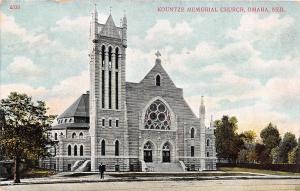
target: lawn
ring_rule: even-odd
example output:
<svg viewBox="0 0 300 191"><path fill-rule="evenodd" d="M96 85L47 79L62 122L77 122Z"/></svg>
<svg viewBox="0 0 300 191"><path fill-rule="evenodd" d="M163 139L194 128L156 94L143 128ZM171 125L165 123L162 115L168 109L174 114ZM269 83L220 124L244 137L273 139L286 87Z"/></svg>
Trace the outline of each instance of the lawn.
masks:
<svg viewBox="0 0 300 191"><path fill-rule="evenodd" d="M51 176L55 174L56 174L56 172L52 170L43 169L33 168L35 169L31 169L25 172L21 175L21 178L35 178L46 177Z"/></svg>
<svg viewBox="0 0 300 191"><path fill-rule="evenodd" d="M219 167L218 169L219 171L232 172L244 172L257 173L273 175L291 176L300 176L300 173L296 173L281 171L264 170L260 169L241 168L239 167Z"/></svg>

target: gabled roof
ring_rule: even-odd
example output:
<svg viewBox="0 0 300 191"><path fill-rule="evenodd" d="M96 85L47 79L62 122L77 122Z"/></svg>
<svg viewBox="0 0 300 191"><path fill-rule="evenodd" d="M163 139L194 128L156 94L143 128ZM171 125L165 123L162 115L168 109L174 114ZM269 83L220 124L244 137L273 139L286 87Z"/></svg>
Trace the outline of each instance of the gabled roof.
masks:
<svg viewBox="0 0 300 191"><path fill-rule="evenodd" d="M144 78L145 79L142 79L140 83L144 85L145 86L149 85L148 84L152 86L155 82L154 80L157 74L158 75L159 73L161 80L161 86L165 88L177 88L171 79L168 74L163 67L160 59L156 59L154 67L150 70Z"/></svg>
<svg viewBox="0 0 300 191"><path fill-rule="evenodd" d="M85 129L89 129L89 123L66 123L62 124L59 124L52 127L51 126L52 130L72 129L80 129L84 130Z"/></svg>
<svg viewBox="0 0 300 191"><path fill-rule="evenodd" d="M89 94L82 94L73 104L60 115L59 114L58 119L60 118L73 117L89 117Z"/></svg>
<svg viewBox="0 0 300 191"><path fill-rule="evenodd" d="M118 38L120 39L121 38L118 32L117 27L116 27L112 17L111 14L110 14L107 20L100 33L101 36L105 36L109 37Z"/></svg>

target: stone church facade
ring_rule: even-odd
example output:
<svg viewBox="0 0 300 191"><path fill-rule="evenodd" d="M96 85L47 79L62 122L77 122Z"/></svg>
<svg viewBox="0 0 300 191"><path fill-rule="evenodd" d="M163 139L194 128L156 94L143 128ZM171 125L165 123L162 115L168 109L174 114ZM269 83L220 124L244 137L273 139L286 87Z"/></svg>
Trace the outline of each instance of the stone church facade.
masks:
<svg viewBox="0 0 300 191"><path fill-rule="evenodd" d="M83 94L64 112L57 119L57 124L52 127L51 136L57 144L51 149L52 157L41 160L41 166L59 171L97 171L100 162L105 165L107 171L189 171L216 170L216 159L214 129L212 125L205 127L205 108L202 97L199 110L199 118L194 114L184 99L183 90L175 85L163 67L159 51L153 67L139 83L126 82L127 19L123 16L121 26L117 27L110 14L105 24L98 23L98 14L95 7L92 18L90 33L90 89L87 93Z"/></svg>

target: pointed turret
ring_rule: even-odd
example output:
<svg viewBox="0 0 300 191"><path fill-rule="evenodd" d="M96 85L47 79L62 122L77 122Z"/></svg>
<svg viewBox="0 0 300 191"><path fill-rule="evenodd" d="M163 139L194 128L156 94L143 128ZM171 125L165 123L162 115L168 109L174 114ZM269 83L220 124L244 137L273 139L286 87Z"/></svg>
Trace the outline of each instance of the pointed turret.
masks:
<svg viewBox="0 0 300 191"><path fill-rule="evenodd" d="M124 16L122 20L122 38L123 46L127 47L127 19L125 13Z"/></svg>
<svg viewBox="0 0 300 191"><path fill-rule="evenodd" d="M93 43L94 41L95 43L96 38L97 40L98 29L97 25L98 21L98 14L96 4L94 6L94 11L92 13L92 18L90 26L90 37Z"/></svg>
<svg viewBox="0 0 300 191"><path fill-rule="evenodd" d="M210 128L213 129L214 127L213 115L211 115L210 124Z"/></svg>
<svg viewBox="0 0 300 191"><path fill-rule="evenodd" d="M200 121L204 123L202 124L205 124L205 111L204 98L205 97L201 96L201 104L199 109L199 113Z"/></svg>

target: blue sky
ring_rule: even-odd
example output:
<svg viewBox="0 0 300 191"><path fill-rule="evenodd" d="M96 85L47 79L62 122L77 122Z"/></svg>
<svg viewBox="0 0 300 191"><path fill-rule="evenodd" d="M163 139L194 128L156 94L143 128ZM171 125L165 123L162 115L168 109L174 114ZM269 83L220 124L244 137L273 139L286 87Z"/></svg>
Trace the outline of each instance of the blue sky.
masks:
<svg viewBox="0 0 300 191"><path fill-rule="evenodd" d="M184 88L184 96L197 115L201 95L204 95L207 109L207 119L211 113L216 118L220 118L223 114L234 115L238 118L240 131L251 129L258 131L271 122L275 123L282 132L291 131L299 135L300 123L300 67L299 2L254 2L250 3L234 2L157 1L109 1L96 1L101 23L105 22L110 11L110 7L115 24L119 25L121 17L126 14L128 22L127 75L127 81L139 82L154 64L155 57L154 52L159 49L162 54L162 64L178 87ZM50 0L17 0L13 1L1 1L1 98L6 96L11 91L18 91L27 93L37 99L46 100L50 108L50 112L59 114L82 93L88 90L88 40L89 24L94 1ZM268 7L269 13L199 13L157 12L158 7L194 7L242 7L246 9L250 7ZM278 13L271 12L272 7L283 7L284 12ZM20 9L9 9L14 4L20 5Z"/></svg>

